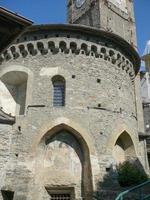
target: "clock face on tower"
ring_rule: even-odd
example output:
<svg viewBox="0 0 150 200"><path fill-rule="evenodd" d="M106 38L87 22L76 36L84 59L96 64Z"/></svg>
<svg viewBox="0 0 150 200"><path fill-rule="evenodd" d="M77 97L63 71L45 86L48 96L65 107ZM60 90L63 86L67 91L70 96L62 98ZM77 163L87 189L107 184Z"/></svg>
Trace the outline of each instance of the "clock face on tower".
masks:
<svg viewBox="0 0 150 200"><path fill-rule="evenodd" d="M127 7L126 0L109 0L110 2L114 4L114 5L120 9L125 12L127 12Z"/></svg>
<svg viewBox="0 0 150 200"><path fill-rule="evenodd" d="M77 8L79 8L84 4L86 0L75 0L75 4Z"/></svg>

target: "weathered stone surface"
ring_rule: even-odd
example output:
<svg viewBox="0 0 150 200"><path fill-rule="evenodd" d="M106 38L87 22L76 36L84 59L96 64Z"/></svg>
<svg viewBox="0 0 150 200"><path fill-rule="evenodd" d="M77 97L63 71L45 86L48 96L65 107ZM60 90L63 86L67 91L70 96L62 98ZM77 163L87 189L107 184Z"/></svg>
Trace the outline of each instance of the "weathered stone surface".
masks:
<svg viewBox="0 0 150 200"><path fill-rule="evenodd" d="M133 1L128 0L124 0L119 3L118 1L114 0L109 0L105 1L101 0L86 0L84 4L80 7L76 7L76 2L74 1L68 0L68 22L71 23L87 25L92 27L96 27L116 34L120 36L126 40L131 44L137 45L136 44L135 23L133 8L134 9Z"/></svg>
<svg viewBox="0 0 150 200"><path fill-rule="evenodd" d="M139 142L138 134L139 130L137 108L137 104L135 84L135 78L140 66L140 60L138 55L134 48L122 38L112 33L84 26L66 25L38 25L32 27L11 46L0 58L0 87L1 91L0 100L0 104L4 111L16 115L16 122L12 127L4 125L1 129L1 150L0 165L2 172L0 187L5 192L9 191L14 192L14 200L49 200L52 194L69 194L71 198L77 200L81 199L90 200L93 198L93 191L96 191L99 182L105 182L105 178L109 175L116 183L116 175L109 172L115 171L118 163L128 159L133 159L139 162L144 169L148 171L144 141ZM78 22L89 25L86 15L92 15L93 25L109 28L110 24L110 18L107 19L105 12L112 17L113 22L112 29L116 33L122 36L128 41L134 43L134 34L127 31L130 22L120 16L121 11L116 9L118 15L111 9L102 4L103 9L99 12L100 7L97 2L85 15L81 12L75 13L76 19L80 18ZM55 106L54 101L59 101L63 97L61 106ZM128 5L130 14L132 14L132 7ZM111 197L105 193L103 198ZM123 25L125 29L117 29ZM131 29L135 28L133 23ZM115 20L116 15L118 19Z"/></svg>
<svg viewBox="0 0 150 200"><path fill-rule="evenodd" d="M28 199L32 200L39 199L49 199L49 195L46 188L56 190L68 188L73 188L76 199L84 195L86 199L91 199L92 188L96 191L96 185L108 172L111 167L114 168L119 159L131 157L137 157L145 168L143 147L143 143L139 144L134 87L134 78L135 74L132 61L119 47L117 51L114 46L114 42L108 41L111 47L103 46L91 36L90 41L86 41L86 35L77 40L74 32L69 32L46 30L37 30L35 26L36 33L28 32L18 40L21 41L13 46L19 51L19 57L6 60L1 64L0 75L6 77L1 79L3 84L7 84L12 71L14 76L19 72L19 79L14 77L12 82L8 83L16 88L23 88L24 93L21 97L19 101L14 98L14 103L16 100L16 122L13 127L5 126L1 129L2 143L6 156L2 154L1 166L3 170L2 183L0 186L6 190L14 191L14 199ZM56 75L60 75L64 77L66 83L65 106L59 107L53 106L53 87L52 78ZM28 49L26 57L19 49L21 45ZM44 45L44 49L38 49L39 41ZM34 50L35 54L29 49L29 44L34 46ZM22 87L23 83L27 81L26 88ZM110 51L114 56L115 62L110 55ZM42 38L49 33L48 39ZM115 148L120 149L121 153L117 150L114 155ZM4 166L6 159L9 164ZM131 147L132 151L127 148L126 145ZM125 146L121 146L120 139ZM99 37L99 41L103 40L104 38ZM119 53L122 57L116 57ZM27 99L21 102L24 97ZM66 38L69 33L70 38ZM71 49L73 44L75 49ZM119 148L114 146L119 144ZM27 37L27 41L23 40ZM123 65L123 60L126 60ZM5 104L3 107L5 111Z"/></svg>

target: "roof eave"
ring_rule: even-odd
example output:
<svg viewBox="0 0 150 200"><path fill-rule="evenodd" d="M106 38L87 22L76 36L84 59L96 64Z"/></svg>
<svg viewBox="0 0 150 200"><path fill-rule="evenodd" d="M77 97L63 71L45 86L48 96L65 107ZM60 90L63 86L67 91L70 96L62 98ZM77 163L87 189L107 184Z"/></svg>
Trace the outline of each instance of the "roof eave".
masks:
<svg viewBox="0 0 150 200"><path fill-rule="evenodd" d="M0 41L0 53L1 53L6 50L11 43L18 37L20 37L20 35L24 33L25 30L33 24L33 22L27 19L12 12L2 7L0 7L0 30L2 38L1 36Z"/></svg>

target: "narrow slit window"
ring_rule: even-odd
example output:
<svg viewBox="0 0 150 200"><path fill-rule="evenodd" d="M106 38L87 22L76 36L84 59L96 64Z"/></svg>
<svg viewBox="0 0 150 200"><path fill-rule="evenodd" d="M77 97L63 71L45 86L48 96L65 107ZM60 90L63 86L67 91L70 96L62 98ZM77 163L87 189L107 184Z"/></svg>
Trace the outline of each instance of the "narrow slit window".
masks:
<svg viewBox="0 0 150 200"><path fill-rule="evenodd" d="M60 76L56 76L55 78L54 76L52 80L53 84L53 106L59 107L60 106L65 106L65 80L64 78Z"/></svg>

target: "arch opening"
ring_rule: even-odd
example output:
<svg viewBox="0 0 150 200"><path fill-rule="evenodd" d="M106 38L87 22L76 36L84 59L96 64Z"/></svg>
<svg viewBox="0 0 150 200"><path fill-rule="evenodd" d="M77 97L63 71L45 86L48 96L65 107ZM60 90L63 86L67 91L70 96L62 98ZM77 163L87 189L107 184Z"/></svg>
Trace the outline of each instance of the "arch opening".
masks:
<svg viewBox="0 0 150 200"><path fill-rule="evenodd" d="M135 150L134 144L131 137L130 136L127 132L123 132L118 138L113 148L113 156L115 160L116 164L118 164L123 163L123 162L128 160L129 161L133 161L137 159L136 153Z"/></svg>
<svg viewBox="0 0 150 200"><path fill-rule="evenodd" d="M0 100L1 106L6 113L9 113L13 115L13 116L17 115L21 115L24 114L25 110L26 100L26 92L27 88L28 74L24 72L20 71L11 71L9 72L8 72L3 75L2 76L0 80L0 86L2 93L1 97L0 95Z"/></svg>
<svg viewBox="0 0 150 200"><path fill-rule="evenodd" d="M43 183L45 188L56 189L56 187L63 188L63 187L70 188L74 188L76 198L80 198L91 199L92 191L93 191L92 182L91 168L89 152L88 147L86 143L79 133L74 130L69 128L65 125L61 125L53 128L52 130L48 131L42 139L39 145L39 153L38 158L40 155L40 160L43 159L40 176L42 177Z"/></svg>
<svg viewBox="0 0 150 200"><path fill-rule="evenodd" d="M66 42L62 41L60 41L59 46L59 47L61 50L61 52L64 52L67 48Z"/></svg>

